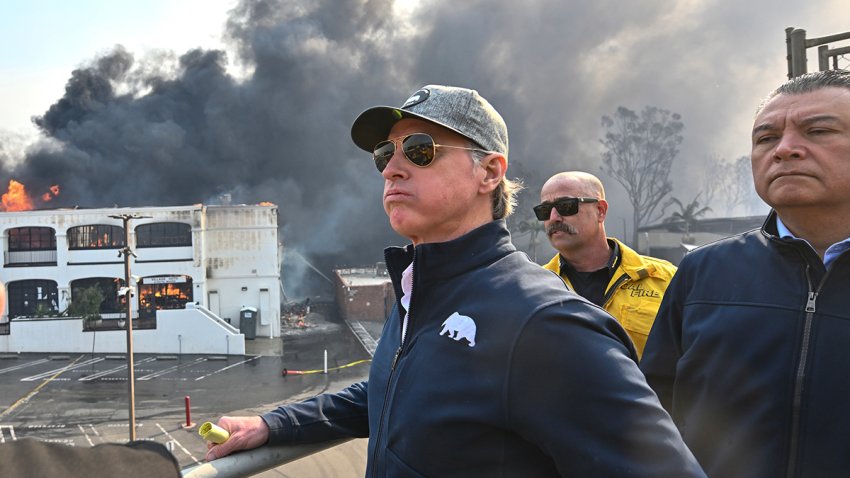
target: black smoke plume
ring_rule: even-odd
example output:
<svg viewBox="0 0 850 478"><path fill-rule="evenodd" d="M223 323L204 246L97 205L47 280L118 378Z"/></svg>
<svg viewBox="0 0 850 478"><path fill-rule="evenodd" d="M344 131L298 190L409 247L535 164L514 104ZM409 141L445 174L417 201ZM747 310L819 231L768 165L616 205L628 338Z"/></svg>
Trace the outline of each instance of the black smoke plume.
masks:
<svg viewBox="0 0 850 478"><path fill-rule="evenodd" d="M350 142L349 127L359 111L377 104L399 104L418 87L432 82L476 88L504 114L511 133L510 176L523 178L528 188L520 203L523 211L536 201L541 183L557 170L582 169L598 174L607 185L617 236L620 217L629 217L631 210L614 182L600 173L600 118L622 105L638 110L649 104L680 113L687 128L675 188L689 188L688 166L718 152L732 158L746 153L749 119L760 97L784 79L784 18L779 7L763 8L766 2L724 2L710 7L699 2L599 0L591 3L544 0L513 2L427 0L417 3L411 15L395 7L390 0L243 0L231 11L223 34L228 48L139 56L119 46L71 73L64 96L34 120L46 138L4 172L37 192L59 183L63 192L50 204L57 207L152 206L206 203L227 192L235 203L273 202L279 205L284 248L292 248L327 275L332 267L366 265L382 260L382 246L405 242L390 230L380 204L382 181L369 157ZM309 294L308 282L286 283L290 295ZM813 18L815 7L797 6L797 20ZM307 276L325 284L317 273Z"/></svg>

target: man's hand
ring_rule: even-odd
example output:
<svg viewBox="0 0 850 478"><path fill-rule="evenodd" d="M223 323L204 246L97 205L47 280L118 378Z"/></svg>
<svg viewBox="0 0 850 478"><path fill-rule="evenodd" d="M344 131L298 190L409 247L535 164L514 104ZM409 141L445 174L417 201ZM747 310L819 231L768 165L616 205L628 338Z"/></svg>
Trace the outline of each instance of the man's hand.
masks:
<svg viewBox="0 0 850 478"><path fill-rule="evenodd" d="M230 435L229 439L223 443L217 445L207 441L208 451L205 458L208 462L228 455L234 452L256 448L267 443L269 436L269 430L268 426L259 416L247 417L230 417L224 416L218 421L217 425L228 431Z"/></svg>

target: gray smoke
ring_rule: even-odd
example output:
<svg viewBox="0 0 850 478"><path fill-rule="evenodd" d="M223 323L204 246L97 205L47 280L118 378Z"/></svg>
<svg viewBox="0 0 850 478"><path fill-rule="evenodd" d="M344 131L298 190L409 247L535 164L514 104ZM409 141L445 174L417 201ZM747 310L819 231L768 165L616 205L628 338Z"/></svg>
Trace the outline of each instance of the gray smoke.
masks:
<svg viewBox="0 0 850 478"><path fill-rule="evenodd" d="M38 192L59 183L63 191L50 205L91 207L194 204L228 192L236 203L274 202L280 206L283 246L294 248L319 270L369 264L382 260L382 246L405 242L390 230L380 204L382 182L369 157L350 142L349 126L360 111L375 104L399 104L415 89L431 82L476 88L504 114L511 133L510 176L523 178L528 188L520 199L523 212L537 201L540 185L554 172L579 168L598 174L606 184L614 223L608 233L620 236L619 221L632 213L619 186L600 172L600 118L622 105L637 111L650 104L682 114L686 139L676 163L674 185L684 203L698 187L694 166L712 154L735 158L748 153L750 119L759 98L785 79L784 27L805 27L826 4L839 8L839 0L794 5L795 15L790 18L776 2L677 2L672 0L571 2L544 0L513 2L425 0L411 16L394 17L391 0L322 0L300 1L242 0L231 13L226 29L227 51L199 50L139 58L120 46L71 73L64 96L35 120L47 139L31 147L19 165L7 161L5 173ZM309 283L286 283L291 295L307 294ZM841 30L819 31L810 25L810 34L832 34Z"/></svg>

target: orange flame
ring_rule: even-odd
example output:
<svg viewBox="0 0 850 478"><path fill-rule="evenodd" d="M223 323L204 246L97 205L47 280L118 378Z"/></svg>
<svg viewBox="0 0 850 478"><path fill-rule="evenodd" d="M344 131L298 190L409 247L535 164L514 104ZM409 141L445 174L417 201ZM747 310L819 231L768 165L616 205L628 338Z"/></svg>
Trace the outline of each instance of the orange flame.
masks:
<svg viewBox="0 0 850 478"><path fill-rule="evenodd" d="M25 211L34 209L33 201L27 192L25 185L13 179L9 183L7 191L0 196L0 202L3 202L0 206L0 211L8 212L21 211ZM52 185L49 191L40 196L41 202L47 202L51 200L59 194L60 189L58 185Z"/></svg>
<svg viewBox="0 0 850 478"><path fill-rule="evenodd" d="M41 198L43 202L48 202L58 195L60 191L60 189L58 185L54 185L49 188L49 192L42 194Z"/></svg>
<svg viewBox="0 0 850 478"><path fill-rule="evenodd" d="M274 206L274 204L270 202L264 201L257 204L260 206Z"/></svg>
<svg viewBox="0 0 850 478"><path fill-rule="evenodd" d="M10 180L8 190L0 198L2 205L3 211L21 211L33 209L32 201L27 193L24 185L18 181Z"/></svg>

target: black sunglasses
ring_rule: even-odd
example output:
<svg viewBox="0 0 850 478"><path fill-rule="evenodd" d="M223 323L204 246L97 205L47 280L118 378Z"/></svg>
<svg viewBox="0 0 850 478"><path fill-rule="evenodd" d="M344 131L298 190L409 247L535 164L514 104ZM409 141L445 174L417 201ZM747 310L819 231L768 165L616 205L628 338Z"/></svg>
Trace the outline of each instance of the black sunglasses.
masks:
<svg viewBox="0 0 850 478"><path fill-rule="evenodd" d="M560 216L569 216L574 215L578 212L580 203L592 203L600 201L596 198L584 197L565 197L556 199L554 202L544 202L534 207L533 209L538 220L545 221L549 219L553 207Z"/></svg>
<svg viewBox="0 0 850 478"><path fill-rule="evenodd" d="M489 153L490 152L480 149L436 144L434 140L430 135L423 133L415 133L403 137L382 141L375 145L373 152L373 158L379 172L383 172L396 151L397 143L400 143L403 156L416 166L422 167L426 167L432 163L435 157L437 148L450 148Z"/></svg>

